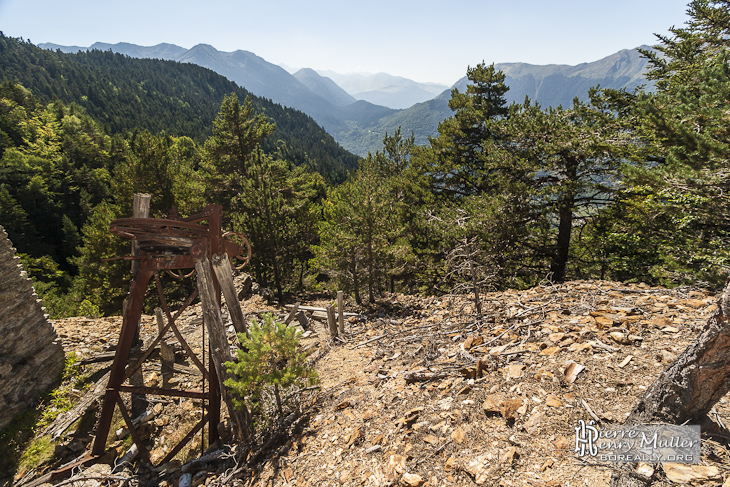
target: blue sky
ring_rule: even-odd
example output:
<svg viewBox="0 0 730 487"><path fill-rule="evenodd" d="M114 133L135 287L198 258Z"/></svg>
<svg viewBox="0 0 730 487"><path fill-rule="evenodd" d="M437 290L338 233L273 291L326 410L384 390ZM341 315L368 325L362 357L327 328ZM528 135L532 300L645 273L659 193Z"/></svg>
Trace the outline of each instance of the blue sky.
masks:
<svg viewBox="0 0 730 487"><path fill-rule="evenodd" d="M425 82L453 83L466 74L467 67L482 62L525 62L535 64L575 64L594 61L620 50L655 43L654 33L666 34L669 27L684 25L688 0L415 0L259 0L255 1L191 0L160 1L152 0L0 0L0 28L6 36L22 37L35 43L50 42L63 45L88 46L98 41L110 43L125 42L147 46L166 42L189 48L202 42L223 51L248 50L271 62L295 68L305 67L340 72L385 72Z"/></svg>

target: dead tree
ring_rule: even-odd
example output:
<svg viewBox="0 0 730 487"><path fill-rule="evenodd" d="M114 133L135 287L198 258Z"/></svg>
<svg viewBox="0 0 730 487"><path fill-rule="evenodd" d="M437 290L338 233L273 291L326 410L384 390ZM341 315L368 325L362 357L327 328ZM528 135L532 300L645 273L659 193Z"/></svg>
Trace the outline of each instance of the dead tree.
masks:
<svg viewBox="0 0 730 487"><path fill-rule="evenodd" d="M483 316L480 295L480 287L486 284L492 276L483 277L484 266L479 265L477 260L479 252L474 239L464 238L457 247L453 248L447 256L447 261L451 270L446 277L458 277L470 279L468 282L461 282L455 286L454 292L459 293L470 287L473 293L476 312L479 317Z"/></svg>
<svg viewBox="0 0 730 487"><path fill-rule="evenodd" d="M491 285L495 281L497 265L480 248L480 238L476 235L469 235L474 233L473 224L470 216L463 210L457 209L456 214L449 218L444 219L429 212L429 221L435 225L451 229L457 229L463 235L456 239L447 254L448 272L444 279L453 279L457 282L453 288L454 294L472 293L476 313L481 319L482 313L482 305L480 297L480 292Z"/></svg>
<svg viewBox="0 0 730 487"><path fill-rule="evenodd" d="M718 308L702 330L697 338L652 384L634 407L627 419L625 424L638 424L657 423L682 424L686 422L700 422L719 400L730 391L730 280L717 304ZM642 485L642 482L633 475L625 473L614 477L612 485L619 486Z"/></svg>

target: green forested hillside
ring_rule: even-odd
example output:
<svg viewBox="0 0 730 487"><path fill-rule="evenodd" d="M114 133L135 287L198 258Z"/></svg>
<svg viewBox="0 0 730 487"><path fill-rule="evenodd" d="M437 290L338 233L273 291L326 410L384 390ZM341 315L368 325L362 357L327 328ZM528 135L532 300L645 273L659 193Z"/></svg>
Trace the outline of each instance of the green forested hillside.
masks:
<svg viewBox="0 0 730 487"><path fill-rule="evenodd" d="M265 153L280 149L297 165L308 164L332 181L343 181L347 171L357 165L357 157L341 148L334 139L305 114L257 97L212 71L197 65L150 59L137 59L109 52L94 51L69 54L40 49L32 44L0 34L0 81L16 82L31 90L34 96L45 102L57 98L65 103L77 103L113 134L138 129L178 136L187 136L201 143L211 134L211 124L225 95L235 93L241 100L250 97L257 112L263 113L276 123L276 132L262 143Z"/></svg>

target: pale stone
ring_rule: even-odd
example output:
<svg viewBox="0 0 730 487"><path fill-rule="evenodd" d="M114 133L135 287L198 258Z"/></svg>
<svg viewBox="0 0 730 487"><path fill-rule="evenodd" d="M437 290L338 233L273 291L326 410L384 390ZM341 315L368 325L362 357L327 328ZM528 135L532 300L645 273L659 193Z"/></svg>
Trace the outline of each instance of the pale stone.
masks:
<svg viewBox="0 0 730 487"><path fill-rule="evenodd" d="M411 487L418 487L422 486L425 482L425 480L417 474L405 473L401 479L401 483L406 486Z"/></svg>
<svg viewBox="0 0 730 487"><path fill-rule="evenodd" d="M545 401L548 406L555 408L561 407L563 405L561 401L558 398L551 394L549 394L546 399Z"/></svg>
<svg viewBox="0 0 730 487"><path fill-rule="evenodd" d="M532 414L529 419L525 422L524 427L525 431L530 434L533 435L538 432L540 424L542 423L546 416L543 412L539 411Z"/></svg>
<svg viewBox="0 0 730 487"><path fill-rule="evenodd" d="M454 430L451 435L451 439L455 441L456 443L461 444L465 442L466 440L465 435L462 429L458 428L458 429Z"/></svg>
<svg viewBox="0 0 730 487"><path fill-rule="evenodd" d="M684 483L705 480L718 477L720 474L719 468L712 466L695 465L671 463L662 463L662 467L666 475L668 480L677 483Z"/></svg>

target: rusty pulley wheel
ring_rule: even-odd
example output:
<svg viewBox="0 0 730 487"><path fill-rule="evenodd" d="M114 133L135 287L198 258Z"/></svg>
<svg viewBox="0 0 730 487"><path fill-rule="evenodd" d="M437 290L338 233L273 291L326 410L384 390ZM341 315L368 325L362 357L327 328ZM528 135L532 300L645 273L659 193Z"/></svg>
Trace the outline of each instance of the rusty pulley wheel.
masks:
<svg viewBox="0 0 730 487"><path fill-rule="evenodd" d="M186 278L188 278L194 275L196 271L194 268L187 274L182 274L184 273L180 270L179 270L175 273L168 269L166 269L167 274L168 274L172 277L177 280L182 280Z"/></svg>
<svg viewBox="0 0 730 487"><path fill-rule="evenodd" d="M250 261L252 254L251 246L247 238L242 233L231 231L227 231L222 236L227 244L234 244L232 245L226 245L226 251L235 247L237 247L237 251L229 253L229 256L231 260L231 265L237 270L243 269ZM244 262L236 267L233 263L233 257ZM246 254L245 256L240 253L244 250Z"/></svg>

